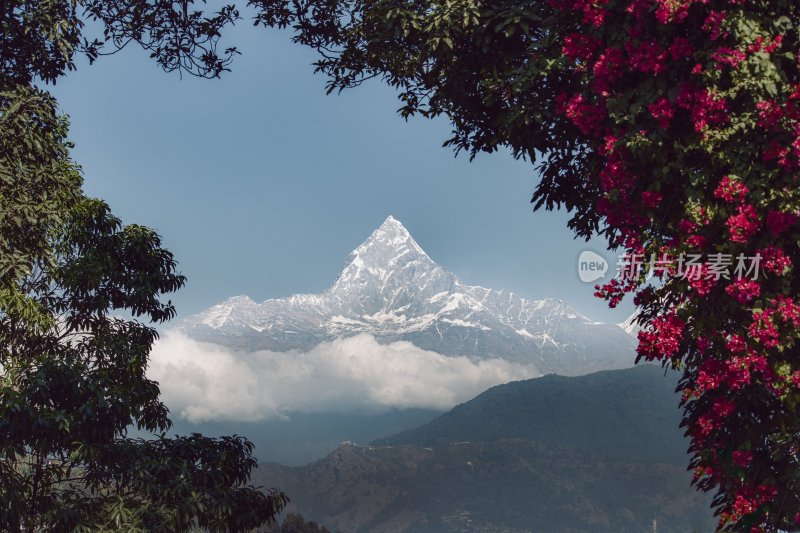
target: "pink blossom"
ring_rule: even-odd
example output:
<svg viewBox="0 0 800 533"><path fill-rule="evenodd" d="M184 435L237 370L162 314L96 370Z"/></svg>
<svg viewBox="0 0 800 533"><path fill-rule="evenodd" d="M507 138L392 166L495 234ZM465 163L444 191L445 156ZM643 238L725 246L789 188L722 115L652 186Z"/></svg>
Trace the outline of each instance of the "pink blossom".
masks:
<svg viewBox="0 0 800 533"><path fill-rule="evenodd" d="M709 268L707 264L703 264L700 268L696 275L691 275L687 276L687 281L690 287L700 296L705 296L709 294L718 281L713 276L709 275Z"/></svg>
<svg viewBox="0 0 800 533"><path fill-rule="evenodd" d="M724 379L726 383L731 390L737 390L747 385L751 382L751 376L749 366L749 364L740 357L735 357L727 362L727 367L724 373Z"/></svg>
<svg viewBox="0 0 800 533"><path fill-rule="evenodd" d="M735 405L731 401L726 398L718 398L712 406L711 412L719 419L723 419L731 415L735 410Z"/></svg>
<svg viewBox="0 0 800 533"><path fill-rule="evenodd" d="M691 56L693 51L692 47L688 39L683 37L676 37L669 48L669 52L673 60L677 60L687 58Z"/></svg>
<svg viewBox="0 0 800 533"><path fill-rule="evenodd" d="M741 51L727 47L720 47L712 56L719 66L724 65L728 65L735 68L743 61L746 59L746 55Z"/></svg>
<svg viewBox="0 0 800 533"><path fill-rule="evenodd" d="M626 48L631 65L636 69L644 73L658 74L664 70L665 66L665 62L668 56L667 51L663 50L659 44L654 41L646 41L637 43L629 43Z"/></svg>
<svg viewBox="0 0 800 533"><path fill-rule="evenodd" d="M662 194L656 191L644 191L641 197L642 201L642 205L646 208L654 208L662 202L663 196Z"/></svg>
<svg viewBox="0 0 800 533"><path fill-rule="evenodd" d="M658 120L660 126L665 129L668 128L674 114L674 110L669 100L665 97L661 97L654 103L649 105L648 108L652 116Z"/></svg>
<svg viewBox="0 0 800 533"><path fill-rule="evenodd" d="M684 21L688 15L688 11L692 1L680 0L655 0L658 7L655 14L657 21L664 25L670 22L680 23Z"/></svg>
<svg viewBox="0 0 800 533"><path fill-rule="evenodd" d="M583 95L578 94L569 99L564 106L563 112L579 129L584 135L595 135L600 132L605 115L605 111L602 105L588 102Z"/></svg>
<svg viewBox="0 0 800 533"><path fill-rule="evenodd" d="M729 230L729 238L732 242L745 243L757 232L760 226L760 220L754 206L747 204L743 204L738 207L736 214L729 217L726 223Z"/></svg>
<svg viewBox="0 0 800 533"><path fill-rule="evenodd" d="M647 331L641 331L638 333L639 345L637 349L639 356L644 357L646 361L659 360L671 357L677 354L682 340L685 324L674 312L666 315L655 318L651 324L653 330Z"/></svg>
<svg viewBox="0 0 800 533"><path fill-rule="evenodd" d="M698 372L697 383L697 387L700 392L705 392L719 388L722 383L721 377L723 373L723 368L721 363L714 359L707 359Z"/></svg>
<svg viewBox="0 0 800 533"><path fill-rule="evenodd" d="M613 135L606 135L603 139L603 144L599 145L598 151L600 155L607 156L614 152L616 143L619 141L619 138Z"/></svg>
<svg viewBox="0 0 800 533"><path fill-rule="evenodd" d="M759 111L759 119L758 123L759 127L770 129L775 127L784 115L784 109L773 100L769 100L756 103L756 107Z"/></svg>
<svg viewBox="0 0 800 533"><path fill-rule="evenodd" d="M761 36L757 36L752 44L748 45L747 49L749 53L754 54L752 53L757 53L761 51L763 47L764 38Z"/></svg>
<svg viewBox="0 0 800 533"><path fill-rule="evenodd" d="M771 141L769 145L765 149L762 155L762 159L766 162L775 160L778 164L781 167L788 171L794 170L794 163L788 157L790 152L789 148L780 145L775 141Z"/></svg>
<svg viewBox="0 0 800 533"><path fill-rule="evenodd" d="M772 43L764 48L764 51L769 54L773 53L777 49L781 47L783 39L783 35L778 35L773 39Z"/></svg>
<svg viewBox="0 0 800 533"><path fill-rule="evenodd" d="M705 237L701 235L692 235L687 238L685 242L690 248L697 249L704 249L707 243Z"/></svg>
<svg viewBox="0 0 800 533"><path fill-rule="evenodd" d="M748 329L750 337L767 348L773 348L779 344L779 335L778 330L772 318L774 313L771 309L764 311L753 311L753 320Z"/></svg>
<svg viewBox="0 0 800 533"><path fill-rule="evenodd" d="M787 270L791 268L792 264L789 258L785 255L783 251L776 247L770 246L757 251L757 252L762 258L761 266L764 271L777 275L783 275Z"/></svg>
<svg viewBox="0 0 800 533"><path fill-rule="evenodd" d="M749 280L743 278L733 282L726 287L726 292L737 301L742 304L744 304L759 296L761 289L760 285L754 280Z"/></svg>
<svg viewBox="0 0 800 533"><path fill-rule="evenodd" d="M739 202L743 201L749 190L736 176L724 176L714 192L714 196L730 203Z"/></svg>
<svg viewBox="0 0 800 533"><path fill-rule="evenodd" d="M573 60L587 61L592 57L599 45L599 41L593 37L589 36L574 33L567 35L564 39L564 44L562 50L566 56Z"/></svg>
<svg viewBox="0 0 800 533"><path fill-rule="evenodd" d="M744 353L746 347L746 343L743 337L736 334L732 334L729 338L726 343L726 348L731 352L735 354Z"/></svg>
<svg viewBox="0 0 800 533"><path fill-rule="evenodd" d="M727 103L725 99L717 96L710 90L698 88L692 84L688 83L684 83L679 90L678 98L676 100L676 106L690 110L692 121L696 132L702 132L707 126L718 124L727 123L728 119L727 112Z"/></svg>
<svg viewBox="0 0 800 533"><path fill-rule="evenodd" d="M621 158L617 157L610 157L603 168L599 173L600 187L603 192L618 191L624 191L627 195L627 190L634 184L634 177L627 170Z"/></svg>
<svg viewBox="0 0 800 533"><path fill-rule="evenodd" d="M734 451L732 455L732 461L734 465L743 468L749 465L753 458L753 453L750 451Z"/></svg>
<svg viewBox="0 0 800 533"><path fill-rule="evenodd" d="M693 221L686 219L682 219L679 224L679 228L682 233L691 233L697 230L697 224Z"/></svg>
<svg viewBox="0 0 800 533"><path fill-rule="evenodd" d="M776 211L771 211L767 213L766 220L766 224L773 236L776 236L782 233L796 224L798 218L795 214Z"/></svg>
<svg viewBox="0 0 800 533"><path fill-rule="evenodd" d="M704 30L709 33L709 36L712 41L716 40L721 36L725 36L728 34L723 32L721 28L726 16L726 12L722 11L714 11L712 10L704 22L703 27Z"/></svg>
<svg viewBox="0 0 800 533"><path fill-rule="evenodd" d="M621 49L611 47L604 50L597 60L592 68L594 79L593 85L596 92L603 94L607 93L611 88L613 84L623 73L624 55Z"/></svg>
<svg viewBox="0 0 800 533"><path fill-rule="evenodd" d="M737 491L733 506L733 511L737 517L739 517L754 513L763 505L775 499L777 495L777 488L770 486L760 485L756 487L746 486Z"/></svg>

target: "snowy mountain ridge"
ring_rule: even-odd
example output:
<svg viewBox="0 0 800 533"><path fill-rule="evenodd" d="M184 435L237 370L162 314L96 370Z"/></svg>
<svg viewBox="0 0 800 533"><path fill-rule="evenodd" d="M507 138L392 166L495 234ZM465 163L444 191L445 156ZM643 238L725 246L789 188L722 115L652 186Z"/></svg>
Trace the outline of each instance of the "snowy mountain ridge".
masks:
<svg viewBox="0 0 800 533"><path fill-rule="evenodd" d="M284 351L309 349L322 342L367 332L383 343L406 340L421 348L452 356L467 356L474 360L498 358L534 366L542 374L580 375L598 370L632 366L635 340L618 325L595 323L559 299L528 300L506 291L466 285L431 259L398 220L390 216L369 237L348 256L339 275L329 289L319 294L301 294L257 303L246 296L236 296L180 322L177 328L193 338L248 351L261 350Z"/></svg>

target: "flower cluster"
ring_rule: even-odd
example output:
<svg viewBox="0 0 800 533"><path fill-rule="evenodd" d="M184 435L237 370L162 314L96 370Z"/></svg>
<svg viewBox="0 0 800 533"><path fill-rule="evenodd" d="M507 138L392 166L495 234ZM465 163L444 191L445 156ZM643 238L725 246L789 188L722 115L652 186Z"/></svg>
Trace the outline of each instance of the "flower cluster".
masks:
<svg viewBox="0 0 800 533"><path fill-rule="evenodd" d="M729 232L729 238L731 242L740 243L745 243L759 230L761 222L756 209L753 205L747 204L743 204L738 207L736 213L727 218L726 222Z"/></svg>
<svg viewBox="0 0 800 533"><path fill-rule="evenodd" d="M740 489L736 495L732 513L729 520L733 521L746 515L754 513L757 509L766 503L774 500L777 495L777 490L770 486L761 485L755 487L747 486Z"/></svg>
<svg viewBox="0 0 800 533"><path fill-rule="evenodd" d="M790 269L792 265L790 260L781 249L773 246L767 246L757 252L759 256L763 258L762 267L765 272L779 276L785 275Z"/></svg>
<svg viewBox="0 0 800 533"><path fill-rule="evenodd" d="M651 324L651 329L640 331L638 335L639 342L638 353L648 361L670 359L678 353L680 348L685 324L676 314L671 314L655 318Z"/></svg>
<svg viewBox="0 0 800 533"><path fill-rule="evenodd" d="M744 305L760 295L760 287L759 283L753 280L740 279L735 281L726 287L726 292L737 301Z"/></svg>
<svg viewBox="0 0 800 533"><path fill-rule="evenodd" d="M719 185L714 192L714 196L730 203L741 203L749 192L748 188L743 184L741 180L733 176L724 176Z"/></svg>
<svg viewBox="0 0 800 533"><path fill-rule="evenodd" d="M596 294L614 307L630 292L641 311L638 357L681 368L685 416L698 486L706 490L721 489L720 527L750 531L792 529L800 512L800 499L792 488L794 472L787 471L789 450L800 451L800 422L794 413L800 401L800 315L793 266L798 259L800 201L800 66L794 58L800 49L797 32L777 31L776 12L788 19L800 15L794 2L776 1L770 8L740 0L552 0L551 4L570 21L582 21L562 40L564 58L579 83L558 97L555 112L573 126L580 145L590 148L591 156L585 170L586 190L598 192L591 202L612 247L624 248L624 257L676 257L686 254L762 257L763 277L731 279L702 264L696 276L681 275L673 263L657 271L655 286L640 271L596 287ZM753 420L772 420L771 424L754 425Z"/></svg>

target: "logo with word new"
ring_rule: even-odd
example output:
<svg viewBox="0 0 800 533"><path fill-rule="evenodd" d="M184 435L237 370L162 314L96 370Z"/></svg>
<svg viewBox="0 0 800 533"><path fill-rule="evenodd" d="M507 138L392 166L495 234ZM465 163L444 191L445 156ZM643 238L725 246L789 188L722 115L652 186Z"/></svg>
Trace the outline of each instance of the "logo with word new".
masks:
<svg viewBox="0 0 800 533"><path fill-rule="evenodd" d="M578 274L581 281L585 283L590 283L604 277L609 267L608 262L601 255L589 250L585 250L580 255L578 259Z"/></svg>

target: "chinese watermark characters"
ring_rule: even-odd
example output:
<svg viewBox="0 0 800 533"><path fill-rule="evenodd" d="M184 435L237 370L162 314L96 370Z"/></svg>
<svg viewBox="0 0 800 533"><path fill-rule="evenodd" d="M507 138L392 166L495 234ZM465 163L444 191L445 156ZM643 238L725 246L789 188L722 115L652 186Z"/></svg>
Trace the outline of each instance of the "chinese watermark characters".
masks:
<svg viewBox="0 0 800 533"><path fill-rule="evenodd" d="M742 253L737 255L721 253L715 253L706 255L689 253L684 253L677 256L667 254L646 256L642 254L619 254L616 269L616 278L622 280L639 280L643 275L647 278L669 276L675 278L683 278L691 281L698 280L740 280L744 279L757 280L761 273L762 256L757 253L751 257ZM578 260L578 273L581 281L588 283L604 277L609 268L606 260L595 252L587 250L581 253Z"/></svg>
<svg viewBox="0 0 800 533"><path fill-rule="evenodd" d="M736 255L720 253L706 255L698 254L681 254L676 257L672 257L667 254L660 256L653 254L648 258L641 254L625 254L619 256L617 266L617 277L625 280L636 279L646 273L650 277L660 277L666 274L674 277L692 280L706 279L715 281L736 279L737 280L746 279L757 280L760 274L760 267L762 256L758 253L753 256L749 256L742 253Z"/></svg>

